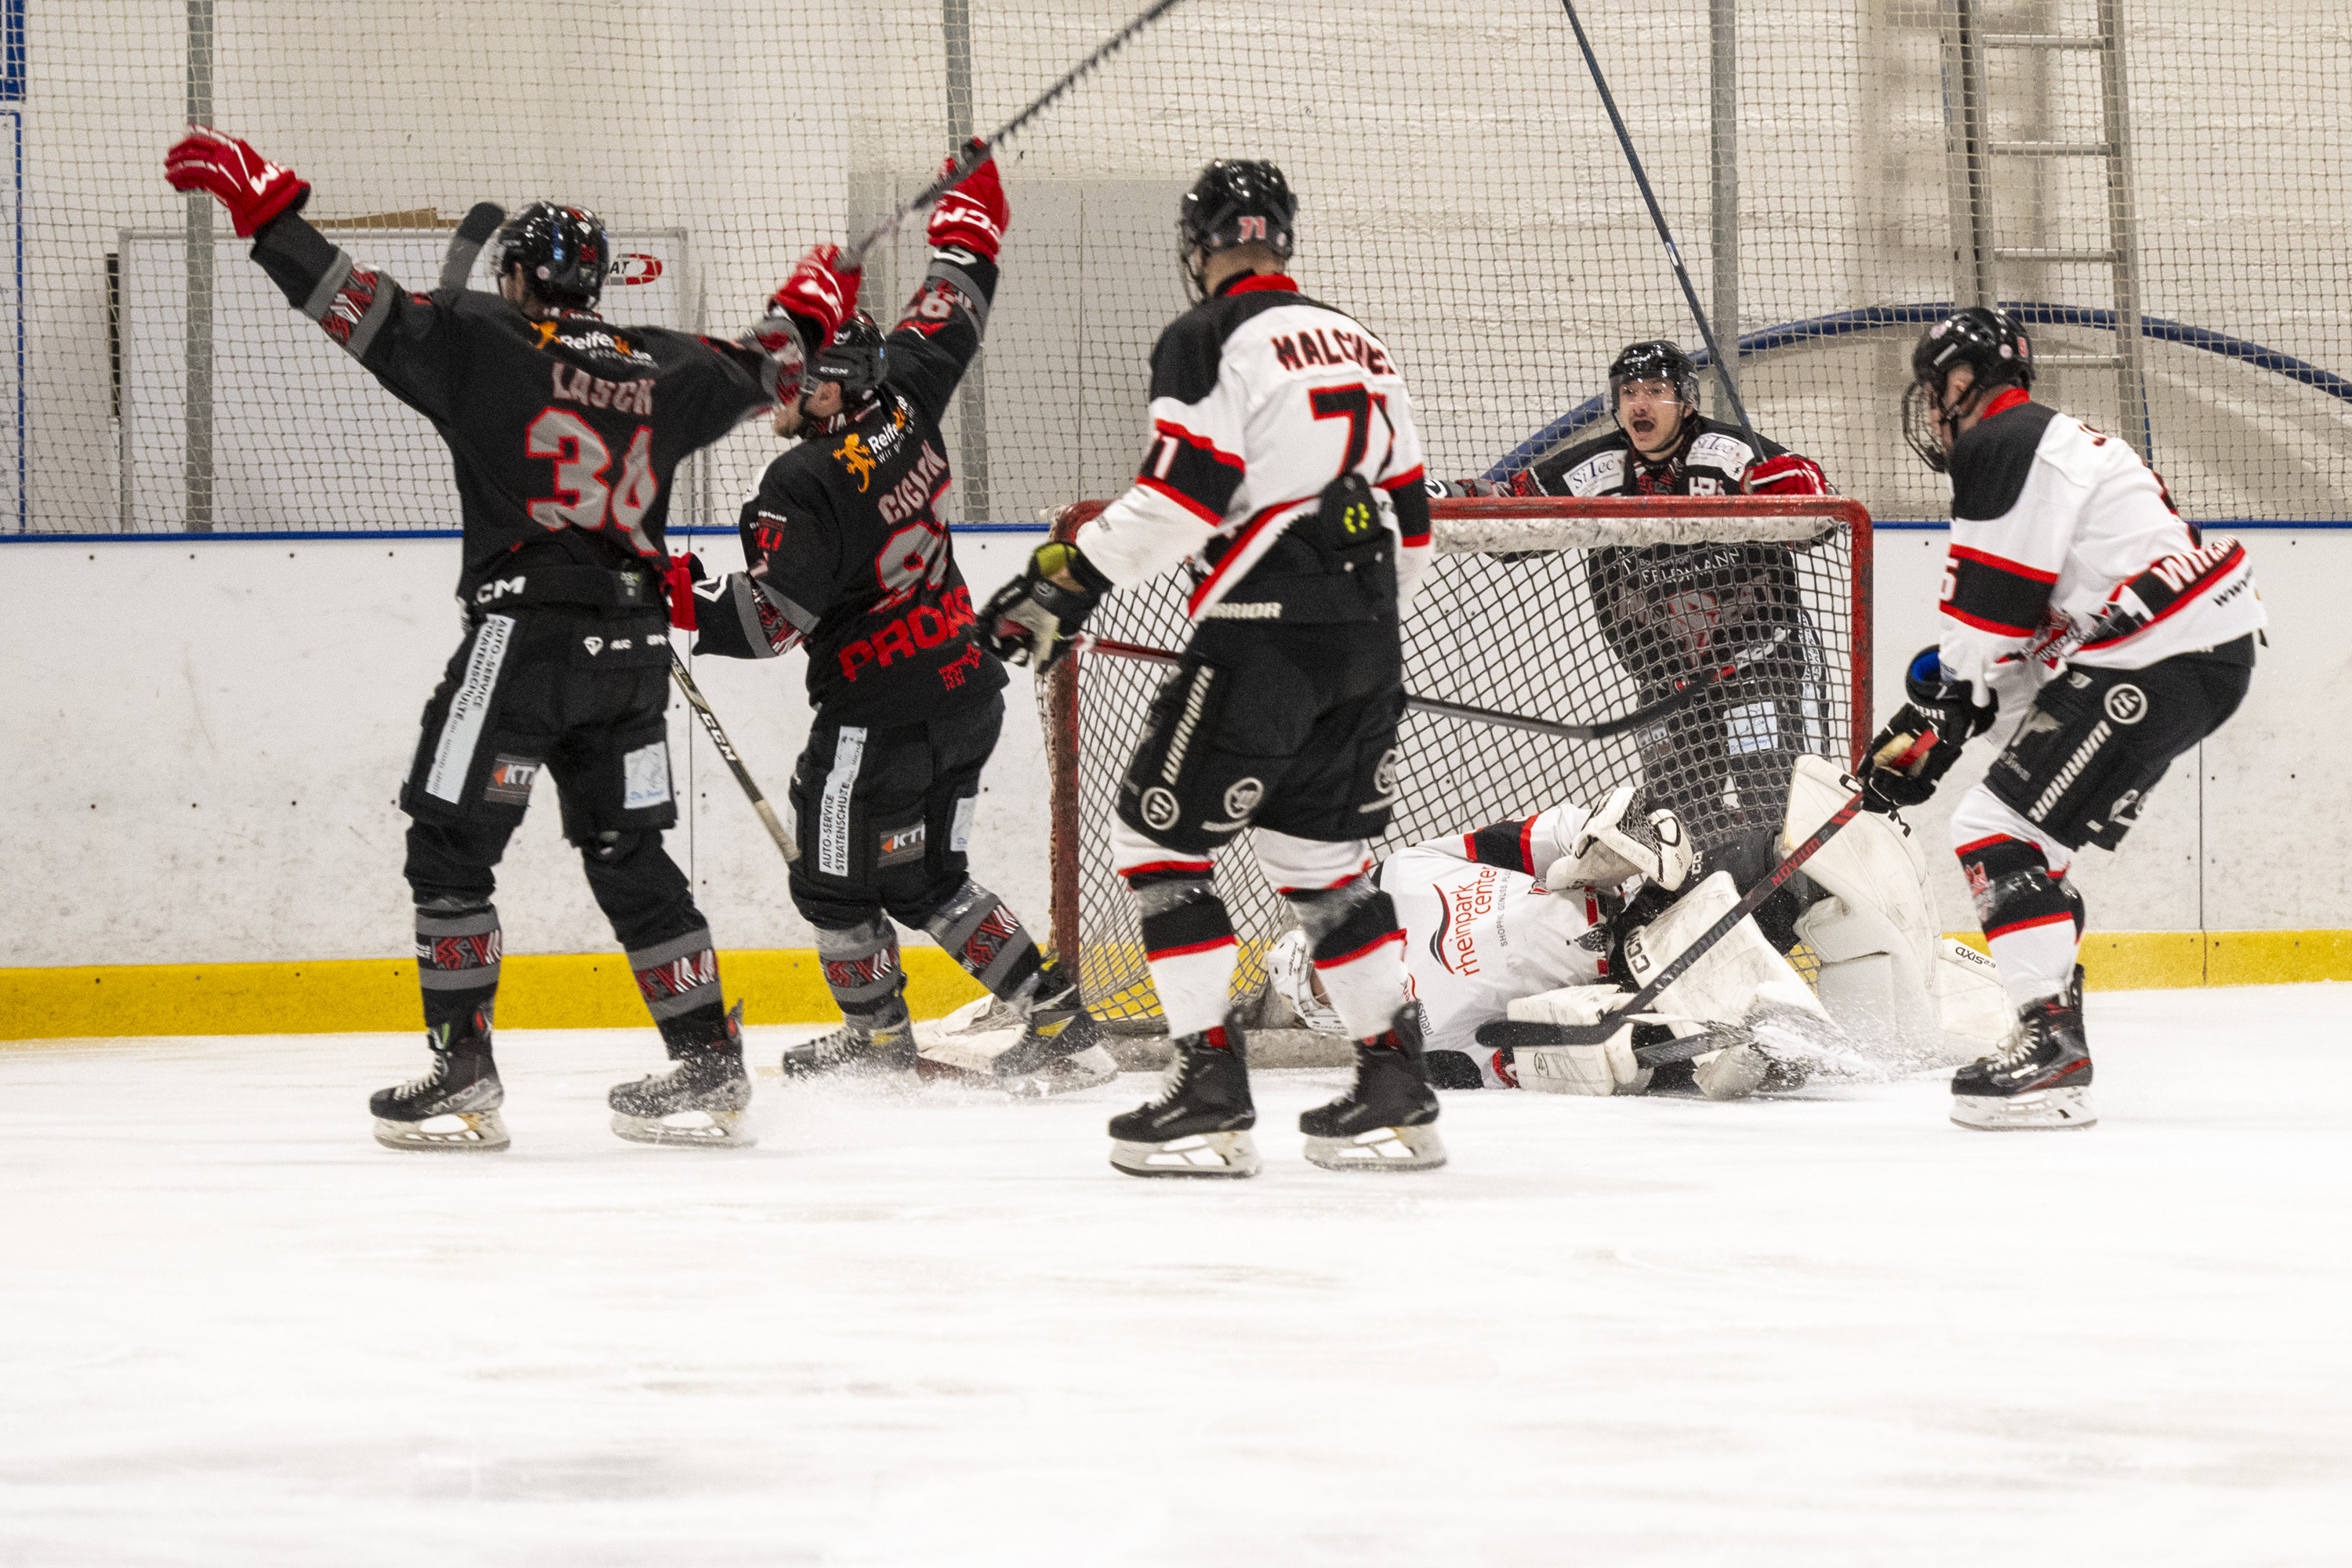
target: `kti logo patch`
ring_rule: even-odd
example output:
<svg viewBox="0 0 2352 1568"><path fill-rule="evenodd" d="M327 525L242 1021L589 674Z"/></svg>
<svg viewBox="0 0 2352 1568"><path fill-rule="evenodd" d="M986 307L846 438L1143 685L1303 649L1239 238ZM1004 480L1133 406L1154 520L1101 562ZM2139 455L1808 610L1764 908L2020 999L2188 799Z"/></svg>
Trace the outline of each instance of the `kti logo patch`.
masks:
<svg viewBox="0 0 2352 1568"><path fill-rule="evenodd" d="M484 793L486 802L523 806L528 804L532 784L542 763L541 759L521 758L498 753L489 771Z"/></svg>

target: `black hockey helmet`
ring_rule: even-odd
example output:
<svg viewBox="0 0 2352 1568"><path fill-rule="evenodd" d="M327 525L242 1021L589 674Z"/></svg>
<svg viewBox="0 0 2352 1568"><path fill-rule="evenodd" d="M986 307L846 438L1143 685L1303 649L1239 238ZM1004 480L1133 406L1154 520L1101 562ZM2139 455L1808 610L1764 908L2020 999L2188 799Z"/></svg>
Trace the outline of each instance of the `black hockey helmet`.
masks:
<svg viewBox="0 0 2352 1568"><path fill-rule="evenodd" d="M2034 375L2030 338L2013 316L1995 308L1970 305L1933 323L1916 344L1912 358L1913 382L1905 397L1903 425L1906 441L1933 471L1945 472L1950 454L1935 428L1937 417L1948 420L1954 411L1947 404L1946 388L1950 372L1965 364L1972 370L1971 397L2007 384L2030 390Z"/></svg>
<svg viewBox="0 0 2352 1568"><path fill-rule="evenodd" d="M808 373L808 383L835 382L841 385L845 406L871 395L883 383L887 355L884 334L872 316L860 310L845 320L835 334L832 343L815 356Z"/></svg>
<svg viewBox="0 0 2352 1568"><path fill-rule="evenodd" d="M1269 161L1219 159L1207 164L1181 201L1178 220L1181 261L1196 291L1202 289L1202 268L1207 256L1246 243L1262 243L1286 263L1294 252L1297 201L1282 171Z"/></svg>
<svg viewBox="0 0 2352 1568"><path fill-rule="evenodd" d="M1607 374L1606 407L1612 417L1618 414L1620 391L1627 383L1659 380L1670 382L1687 413L1697 412L1699 378L1696 363L1674 341L1650 340L1628 345L1610 365Z"/></svg>
<svg viewBox="0 0 2352 1568"><path fill-rule="evenodd" d="M611 262L611 243L603 221L589 209L544 200L533 203L502 225L493 238L494 274L502 278L510 266L520 265L529 288L549 304L567 309L592 310L600 297Z"/></svg>

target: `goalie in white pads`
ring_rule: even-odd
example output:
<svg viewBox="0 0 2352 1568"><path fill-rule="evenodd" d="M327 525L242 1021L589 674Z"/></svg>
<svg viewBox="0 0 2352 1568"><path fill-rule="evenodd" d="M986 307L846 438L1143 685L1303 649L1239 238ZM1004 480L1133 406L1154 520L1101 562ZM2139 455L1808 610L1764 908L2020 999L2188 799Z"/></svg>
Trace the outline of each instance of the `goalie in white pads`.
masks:
<svg viewBox="0 0 2352 1568"><path fill-rule="evenodd" d="M1413 846L1388 857L1378 872L1405 929L1408 984L1421 1012L1433 1081L1443 1089L1517 1088L1591 1094L1639 1093L1688 1078L1709 1098L1732 1098L1802 1080L1801 1061L1779 1058L1745 1026L1776 1007L1827 1016L1858 1034L1933 1037L1941 1029L1980 1041L1998 1037L2003 1009L1986 959L1936 935L1923 855L1897 820L1858 818L1810 861L1798 931L1821 959L1819 1002L1752 921L1744 921L1660 999L1658 1021L1627 1031L1608 1047L1518 1049L1477 1040L1480 1026L1502 1020L1595 1023L1729 909L1741 890L1727 873L1700 877L1678 819L1669 811L1641 814L1627 785L1591 811L1577 804ZM1789 835L1806 837L1852 793L1831 763L1806 756L1790 774ZM1275 987L1309 1027L1338 1028L1317 993L1301 932L1278 942L1272 963ZM1634 1061L1637 1040L1667 1064L1661 1072Z"/></svg>

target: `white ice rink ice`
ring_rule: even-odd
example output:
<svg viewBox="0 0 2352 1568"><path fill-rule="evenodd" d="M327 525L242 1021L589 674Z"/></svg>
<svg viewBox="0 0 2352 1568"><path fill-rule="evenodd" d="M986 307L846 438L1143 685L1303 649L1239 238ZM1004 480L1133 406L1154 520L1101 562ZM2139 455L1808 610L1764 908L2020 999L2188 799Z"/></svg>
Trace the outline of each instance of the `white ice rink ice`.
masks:
<svg viewBox="0 0 2352 1568"><path fill-rule="evenodd" d="M2312 1564L2352 1561L2352 986L2094 994L2097 1129L1991 1137L1954 1129L1939 1074L1766 1103L1449 1094L1444 1172L1381 1180L1308 1168L1293 1123L1341 1074L1260 1074L1262 1178L1243 1184L1139 1183L1108 1168L1103 1119L1145 1097L1147 1077L1042 1103L934 1086L909 1100L761 1084L761 1146L741 1152L632 1147L606 1131L605 1088L656 1065L653 1032L503 1036L510 1154L401 1155L371 1142L365 1094L424 1064L414 1037L191 1039L0 1052L0 1566L57 1564ZM751 1031L765 1058L789 1032Z"/></svg>

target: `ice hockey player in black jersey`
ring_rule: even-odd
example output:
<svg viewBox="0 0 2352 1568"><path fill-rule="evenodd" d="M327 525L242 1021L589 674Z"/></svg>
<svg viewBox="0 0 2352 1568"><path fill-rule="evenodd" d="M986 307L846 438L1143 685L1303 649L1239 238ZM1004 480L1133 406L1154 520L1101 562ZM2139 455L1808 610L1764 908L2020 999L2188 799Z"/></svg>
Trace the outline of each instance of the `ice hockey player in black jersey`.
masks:
<svg viewBox="0 0 2352 1568"><path fill-rule="evenodd" d="M736 1018L723 1007L713 941L686 879L661 846L677 815L667 748L667 624L661 589L665 520L676 466L761 406L795 393L806 350L823 346L819 321L791 321L791 284L741 344L604 321L593 312L611 258L604 229L583 209L539 202L497 233L499 292L414 291L344 253L299 216L310 186L242 142L198 127L169 152L165 174L174 188L214 195L289 302L441 433L453 457L464 531L458 593L466 635L424 713L422 735L401 795L431 1072L372 1098L377 1140L394 1149L500 1149L508 1145L491 1034L502 947L493 871L543 769L554 778L563 825L664 1039L673 1069L612 1090L614 1131L638 1142L742 1143L741 1113L750 1100Z"/></svg>
<svg viewBox="0 0 2352 1568"><path fill-rule="evenodd" d="M1827 682L1817 638L1799 599L1794 552L1784 545L1713 543L1599 550L1592 558L1586 589L1608 646L1639 683L1641 701L1652 702L1733 652L1769 650L1640 739L1648 786L1644 806L1675 811L1707 854L1709 868L1728 869L1744 888L1776 863L1770 842L1785 809L1787 781L1795 756L1823 749L1814 732ZM1540 460L1512 477L1511 494L1572 496L1820 495L1830 489L1818 465L1746 428L1703 417L1697 410L1698 374L1694 362L1673 342L1648 341L1629 345L1609 366L1605 395L1615 429ZM1762 922L1779 940L1787 935L1768 910Z"/></svg>
<svg viewBox="0 0 2352 1568"><path fill-rule="evenodd" d="M1220 161L1205 168L1179 208L1180 257L1199 303L1163 331L1152 353L1149 443L1136 484L1074 537L1039 548L1025 574L993 595L982 616L1000 652L1049 667L1105 592L1191 561L1193 634L1180 667L1159 690L1120 793L1112 854L1138 901L1148 963L1175 1049L1160 1099L1111 1122L1114 1165L1134 1175L1250 1176L1258 1168L1244 1038L1228 1008L1237 938L1213 882L1213 850L1252 827L1256 860L1309 934L1311 962L1356 1047L1358 1072L1349 1094L1300 1118L1309 1160L1337 1169L1427 1170L1444 1162L1415 1012L1402 1005L1402 932L1392 903L1371 879L1369 843L1386 828L1397 793L1397 726L1403 708L1399 617L1429 554L1429 506L1410 399L1390 348L1354 319L1304 296L1283 268L1292 253L1296 203L1279 169L1264 162Z"/></svg>
<svg viewBox="0 0 2352 1568"><path fill-rule="evenodd" d="M929 269L890 333L855 315L813 365L806 396L776 407L774 430L799 440L770 465L740 515L747 571L702 584L693 595L698 653L767 658L804 645L813 725L791 788L803 853L789 878L793 904L815 929L824 976L845 1015L838 1031L785 1052L787 1077L845 1073L910 1079L918 1065L895 921L927 931L973 976L1026 1016L1023 1039L995 1062L995 1082L1018 1093L1058 1092L1107 1080L1118 1071L1067 969L1042 952L1012 909L968 874L967 845L982 774L1003 725L1004 671L976 637L974 610L940 507L951 478L939 420L982 342L1009 212L992 158L940 199L929 220ZM835 276L841 299L856 299L857 274Z"/></svg>
<svg viewBox="0 0 2352 1568"><path fill-rule="evenodd" d="M1863 774L1869 805L1884 812L1927 800L1969 739L2003 722L2002 749L1952 815L1953 845L2018 1023L2000 1050L1955 1075L1953 1121L1979 1130L2082 1128L2095 1121L2076 956L2087 913L2066 872L2085 845L2115 850L2172 762L2227 721L2247 691L2264 616L2243 546L2184 522L2161 481L2126 444L2033 400L2031 340L2008 312L1970 306L1930 326L1915 347L1905 435L1929 467L1952 477L1952 542L1941 595L1943 641L1916 657L1906 674L1907 702L1872 742Z"/></svg>

